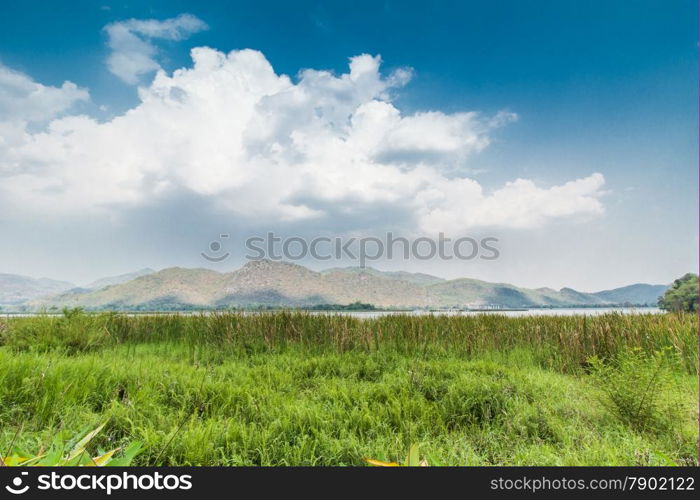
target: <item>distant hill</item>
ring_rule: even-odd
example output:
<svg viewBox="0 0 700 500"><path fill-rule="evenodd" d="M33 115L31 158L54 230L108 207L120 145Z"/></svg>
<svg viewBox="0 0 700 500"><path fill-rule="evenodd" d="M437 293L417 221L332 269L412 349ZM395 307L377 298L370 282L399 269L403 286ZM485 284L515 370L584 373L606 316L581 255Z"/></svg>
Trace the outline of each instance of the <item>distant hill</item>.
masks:
<svg viewBox="0 0 700 500"><path fill-rule="evenodd" d="M360 267L347 267L343 268L332 268L321 272L326 274L331 273L366 274L370 274L376 276L394 280L398 280L421 285L428 285L446 281L446 279L422 273L413 273L402 271L397 271L385 272L369 267L362 268Z"/></svg>
<svg viewBox="0 0 700 500"><path fill-rule="evenodd" d="M218 290L223 286L222 275L214 271L199 269L171 268L141 276L127 282L107 286L97 290L86 290L82 293L72 290L33 304L38 306L73 307L127 309L160 309L186 305L197 307L205 307Z"/></svg>
<svg viewBox="0 0 700 500"><path fill-rule="evenodd" d="M139 277L154 273L155 271L149 268L145 268L138 271L99 279L81 288L92 290L97 290L113 285L127 282Z"/></svg>
<svg viewBox="0 0 700 500"><path fill-rule="evenodd" d="M665 292L670 287L667 285L635 284L619 288L597 292L592 294L607 302L623 304L623 303L642 304L656 305L658 300Z"/></svg>
<svg viewBox="0 0 700 500"><path fill-rule="evenodd" d="M12 274L4 274L0 273L0 305L20 305L32 300L45 296L54 295L75 287L72 283L44 278L35 279L30 277Z"/></svg>
<svg viewBox="0 0 700 500"><path fill-rule="evenodd" d="M80 306L92 309L161 310L188 308L213 308L267 306L309 306L323 304L348 304L360 302L386 308L513 307L541 307L596 306L623 304L653 304L649 297L667 287L660 285L638 285L594 293L580 292L566 287L558 291L550 288L528 289L504 283L493 283L467 278L448 280L420 273L396 272L385 272L370 268L336 268L318 272L296 264L266 260L250 261L240 269L227 273L221 273L205 269L170 268L142 275L128 281L105 286L97 290L74 289L31 303L36 307Z"/></svg>

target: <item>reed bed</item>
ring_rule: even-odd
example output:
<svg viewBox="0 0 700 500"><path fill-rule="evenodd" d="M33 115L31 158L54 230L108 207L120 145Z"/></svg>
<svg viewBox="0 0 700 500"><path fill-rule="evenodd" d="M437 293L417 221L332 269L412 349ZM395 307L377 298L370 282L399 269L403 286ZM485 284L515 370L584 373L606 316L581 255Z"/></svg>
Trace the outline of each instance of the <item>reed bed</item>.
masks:
<svg viewBox="0 0 700 500"><path fill-rule="evenodd" d="M595 316L553 316L509 317L491 314L468 316L424 315L420 316L399 314L367 319L335 314L314 314L296 311L246 314L224 312L190 315L129 315L112 313L86 314L79 311L69 311L61 317L44 316L9 319L0 322L0 344L16 350L35 350L65 349L69 352L89 351L107 346L152 343L172 343L188 346L193 352L204 347L214 347L222 352L277 352L291 345L300 346L311 351L367 352L388 349L405 354L449 352L453 354L473 355L493 351L504 352L523 347L533 351L543 366L571 372L586 366L591 357L607 359L630 349L639 349L647 353L670 349L688 373L698 373L698 321L696 315L688 313L660 314L627 314L614 313Z"/></svg>

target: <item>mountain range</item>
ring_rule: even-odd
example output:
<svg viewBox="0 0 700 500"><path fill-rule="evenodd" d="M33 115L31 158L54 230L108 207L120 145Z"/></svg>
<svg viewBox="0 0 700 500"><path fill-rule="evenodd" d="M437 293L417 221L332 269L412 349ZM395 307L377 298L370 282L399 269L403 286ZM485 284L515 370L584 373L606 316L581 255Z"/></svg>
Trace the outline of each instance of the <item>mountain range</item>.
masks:
<svg viewBox="0 0 700 500"><path fill-rule="evenodd" d="M567 287L557 290L549 288L527 289L504 283L494 283L468 278L448 280L422 273L386 272L371 268L348 267L314 271L297 264L275 261L259 260L249 262L238 270L222 273L206 269L168 268L157 272L147 269L128 274L101 279L83 287L77 287L69 283L43 279L39 280L13 275L0 275L0 304L31 310L81 306L88 309L143 310L166 310L265 306L306 307L323 304L345 305L360 302L383 308L404 308L555 307L625 305L653 305L669 286L662 285L636 284L620 288L592 293L580 292Z"/></svg>
<svg viewBox="0 0 700 500"><path fill-rule="evenodd" d="M36 279L20 275L0 273L0 304L5 305L19 305L40 297L60 293L76 286L68 282L53 280L46 278Z"/></svg>
<svg viewBox="0 0 700 500"><path fill-rule="evenodd" d="M77 286L70 282L41 278L37 279L21 275L0 273L0 306L18 306L27 304L35 300L54 296L60 294L71 294L78 295L129 281L141 276L156 272L152 269L146 268L135 272L102 278L82 287Z"/></svg>

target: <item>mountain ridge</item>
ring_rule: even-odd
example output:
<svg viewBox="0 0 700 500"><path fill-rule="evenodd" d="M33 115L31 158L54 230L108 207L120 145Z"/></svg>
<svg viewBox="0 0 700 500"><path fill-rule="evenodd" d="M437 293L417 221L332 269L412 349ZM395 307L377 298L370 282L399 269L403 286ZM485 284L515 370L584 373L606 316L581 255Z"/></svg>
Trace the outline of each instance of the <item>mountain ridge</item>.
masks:
<svg viewBox="0 0 700 500"><path fill-rule="evenodd" d="M103 277L88 284L81 288L93 290L97 290L109 286L126 282L145 275L154 273L156 271L150 268L144 268L137 271L113 276Z"/></svg>
<svg viewBox="0 0 700 500"><path fill-rule="evenodd" d="M60 291L49 297L35 297L25 303L31 309L78 307L97 310L107 309L124 310L164 310L270 306L283 307L307 307L323 304L347 305L356 301L384 308L439 308L604 306L609 305L654 305L667 286L639 284L591 293L581 292L565 287L558 290L545 287L530 289L504 283L493 283L471 278L445 279L427 274L401 271L382 271L372 268L344 267L315 271L295 263L256 259L231 272L220 272L202 268L173 267L142 274L132 279L95 289L72 289Z"/></svg>
<svg viewBox="0 0 700 500"><path fill-rule="evenodd" d="M5 273L0 273L0 305L16 305L45 296L63 292L77 286L69 282L44 278L34 278L21 275Z"/></svg>

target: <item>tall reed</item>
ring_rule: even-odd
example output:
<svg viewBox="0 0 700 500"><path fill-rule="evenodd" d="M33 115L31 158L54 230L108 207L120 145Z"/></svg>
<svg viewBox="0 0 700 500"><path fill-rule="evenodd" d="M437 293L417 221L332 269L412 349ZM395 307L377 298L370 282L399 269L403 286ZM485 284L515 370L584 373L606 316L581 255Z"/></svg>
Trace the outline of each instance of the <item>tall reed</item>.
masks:
<svg viewBox="0 0 700 500"><path fill-rule="evenodd" d="M260 352L279 351L290 345L301 346L309 350L360 351L369 352L386 349L412 355L445 352L473 355L489 351L507 351L524 346L536 353L539 364L564 371L575 371L586 366L589 359L594 356L604 360L628 349L639 349L649 354L663 349L671 350L688 373L698 373L698 323L695 314L629 314L612 313L595 316L552 316L510 317L492 314L467 316L427 315L420 316L400 314L364 319L343 315L284 311L265 313L242 313L222 312L188 315L131 315L110 313L94 314L71 312L61 317L43 316L0 320L0 344L18 350L42 351L60 349L70 353L86 351L117 344L174 343L187 346L195 354L198 349L213 347L222 352L233 351Z"/></svg>

